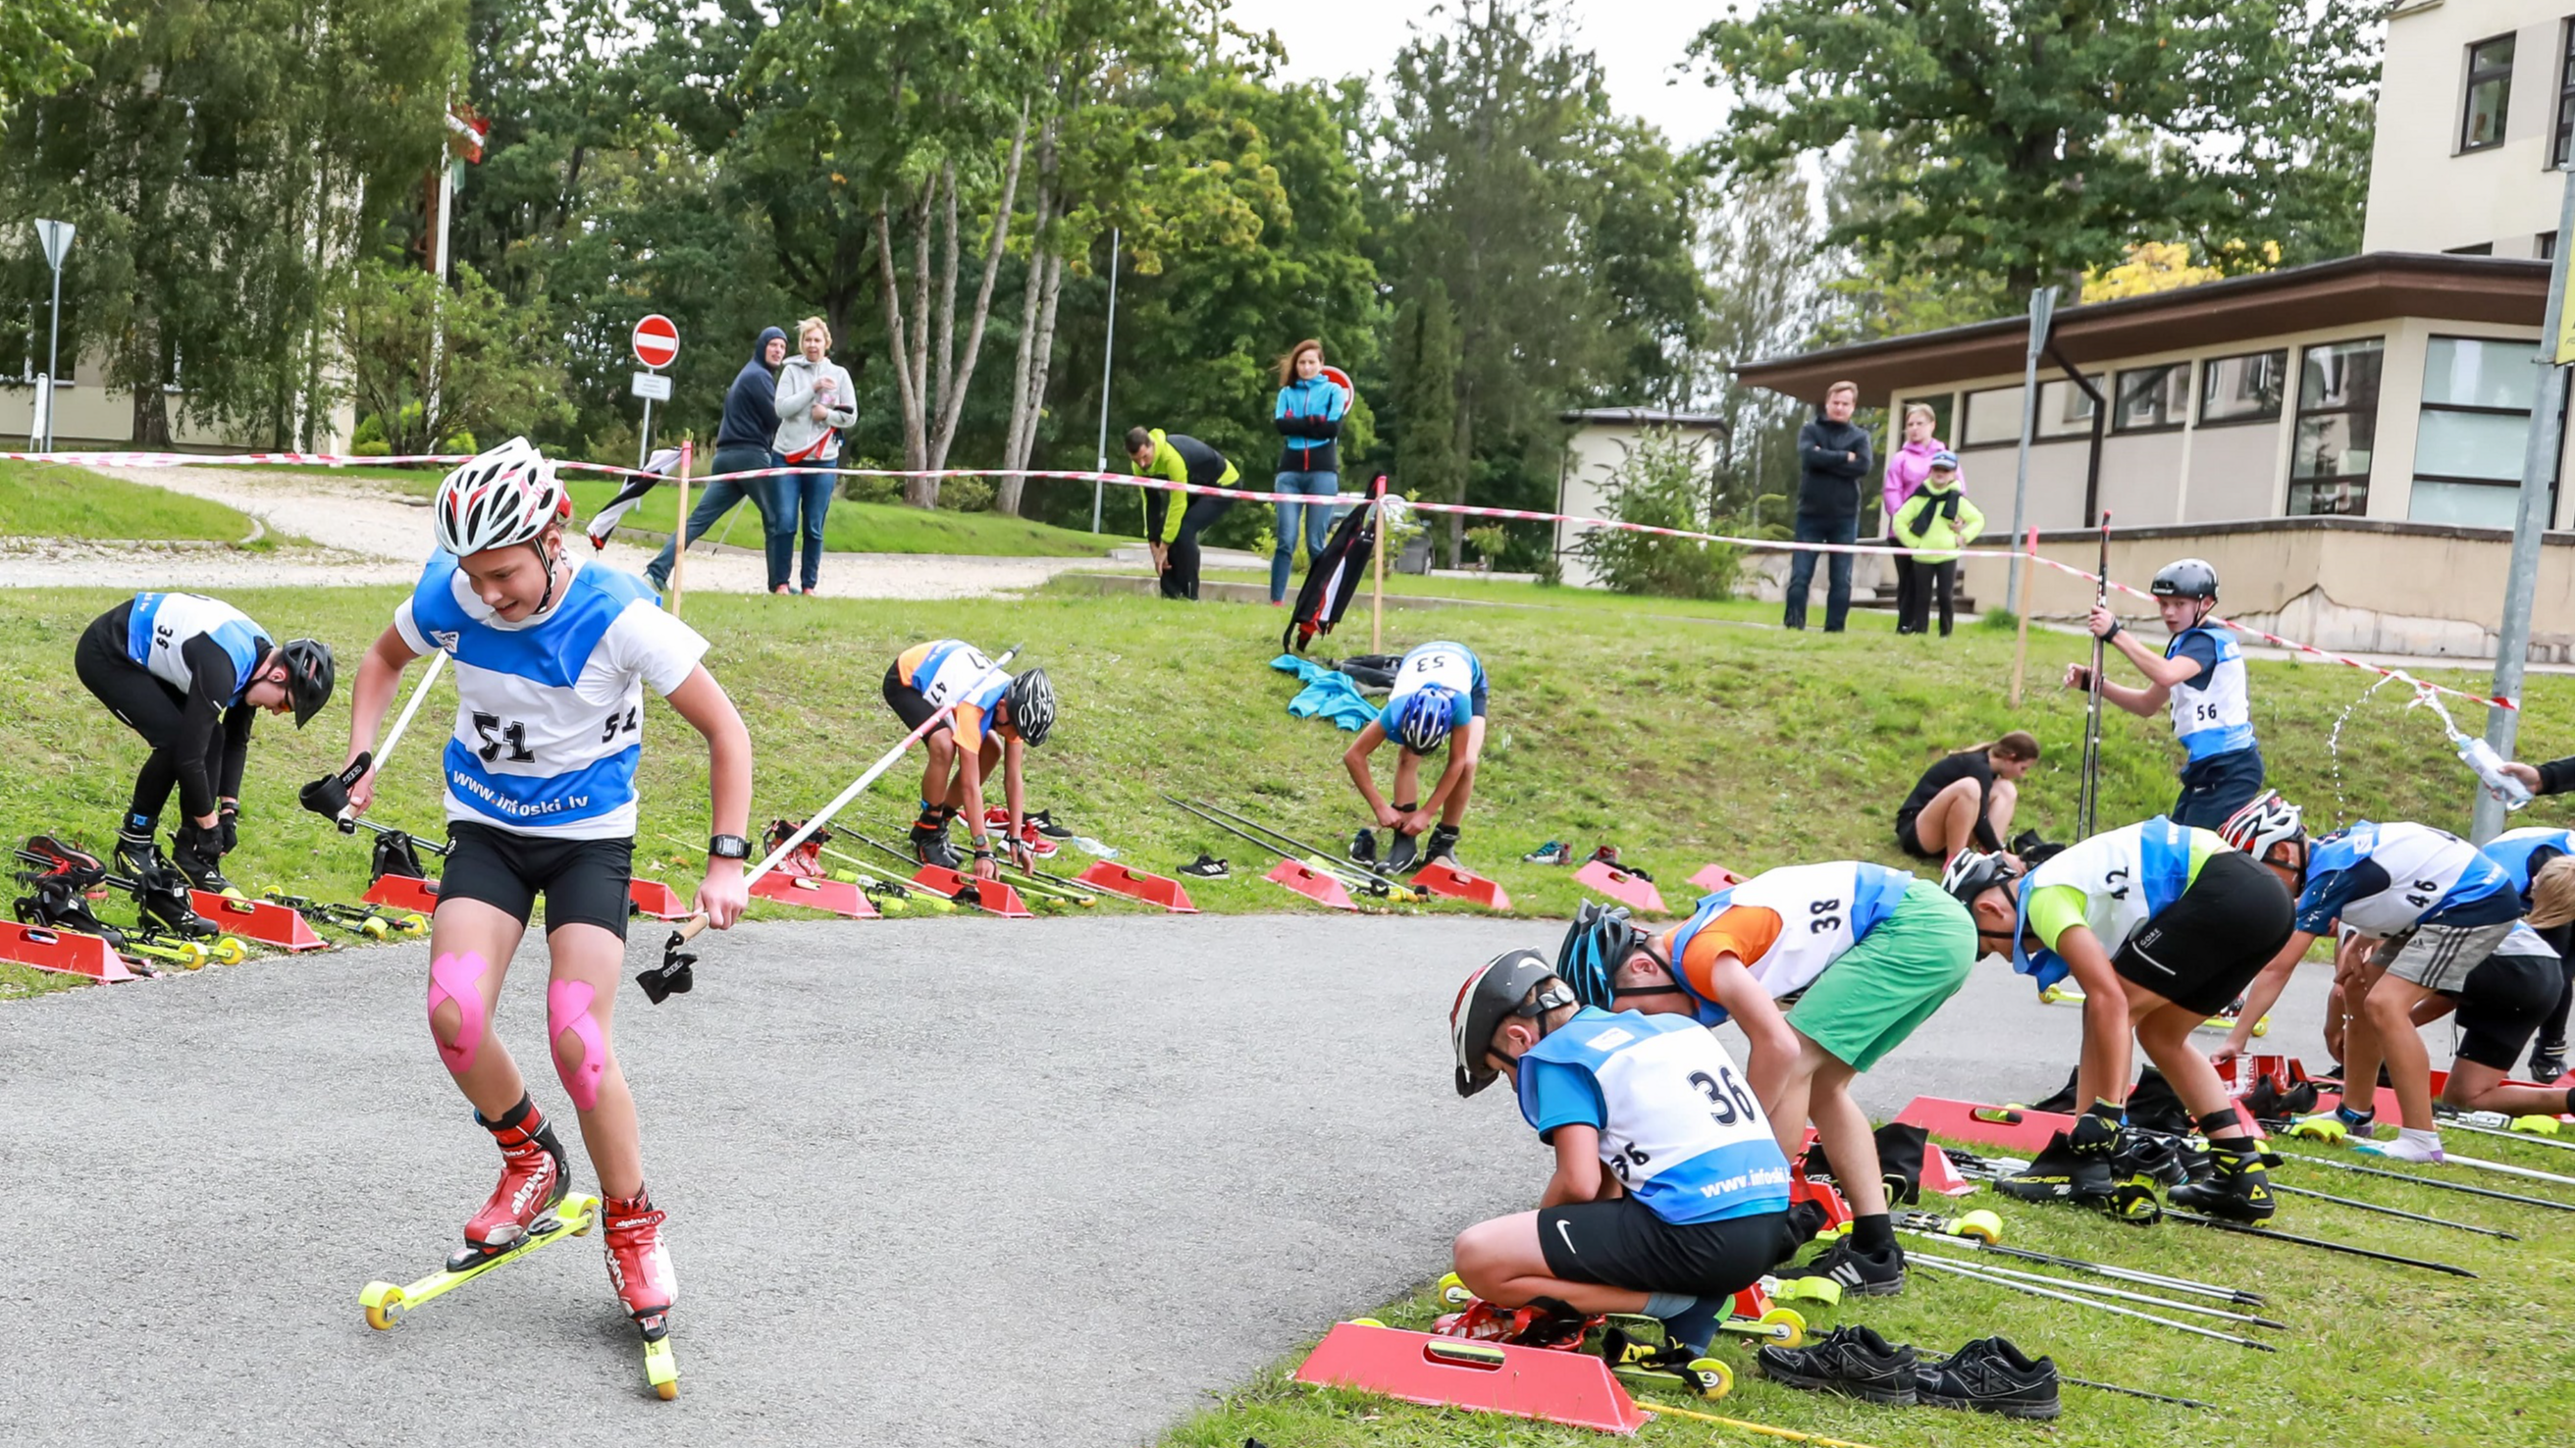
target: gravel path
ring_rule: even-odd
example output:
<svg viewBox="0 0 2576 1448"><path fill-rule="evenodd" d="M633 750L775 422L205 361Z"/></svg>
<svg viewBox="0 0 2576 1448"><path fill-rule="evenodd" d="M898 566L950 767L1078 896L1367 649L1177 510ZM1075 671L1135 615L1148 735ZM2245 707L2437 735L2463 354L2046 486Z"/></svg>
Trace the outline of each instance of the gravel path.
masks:
<svg viewBox="0 0 2576 1448"><path fill-rule="evenodd" d="M95 471L223 503L257 518L272 533L311 540L322 547L247 554L203 546L98 544L71 540L0 540L0 586L78 586L218 589L406 584L415 581L430 544L426 504L382 483L303 470L257 470L190 467L115 467ZM837 553L825 558L819 597L927 599L979 596L1035 587L1066 570L1100 566L1101 558L1019 558ZM708 551L703 543L688 559L682 582L690 592L758 593L766 587L765 564L757 551ZM598 556L612 566L639 574L656 551L620 537ZM737 518L733 535L758 546L757 516Z"/></svg>
<svg viewBox="0 0 2576 1448"><path fill-rule="evenodd" d="M430 1271L492 1182L493 1153L436 1065L422 1026L425 945L405 944L69 993L0 1007L0 1218L19 1226L0 1294L0 1435L13 1444L601 1442L1138 1445L1316 1335L1437 1271L1458 1228L1533 1199L1547 1166L1503 1091L1461 1103L1450 1087L1444 1014L1466 969L1509 945L1552 942L1559 925L1448 919L1124 918L761 923L707 941L696 992L657 1008L623 990L616 1021L680 1278L678 1402L653 1402L591 1239L557 1244L424 1307L390 1334L363 1325L358 1287ZM1989 960L1925 1033L1865 1079L1867 1105L1887 1112L1917 1091L2030 1098L2062 1080L2080 1025ZM541 1062L542 960L524 953L495 1027L555 1109L564 1095ZM2324 981L2308 971L2277 1014L2273 1041L2313 1047ZM640 966L656 943L639 928L629 958Z"/></svg>

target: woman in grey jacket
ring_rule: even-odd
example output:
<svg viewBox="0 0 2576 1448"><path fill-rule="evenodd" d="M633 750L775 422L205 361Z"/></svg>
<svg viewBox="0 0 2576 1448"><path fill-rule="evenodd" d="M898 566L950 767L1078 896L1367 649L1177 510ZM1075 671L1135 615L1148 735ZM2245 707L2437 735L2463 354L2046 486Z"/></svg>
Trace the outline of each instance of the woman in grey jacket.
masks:
<svg viewBox="0 0 2576 1448"><path fill-rule="evenodd" d="M853 381L846 370L826 357L832 336L822 318L809 316L798 324L799 355L787 359L780 372L774 403L779 427L771 443L783 467L811 464L823 470L785 473L774 479L773 506L766 512L768 581L773 593L812 593L817 587L826 516L837 479L829 467L838 461L841 428L853 425L857 419ZM789 572L800 530L804 542L800 585L790 585Z"/></svg>

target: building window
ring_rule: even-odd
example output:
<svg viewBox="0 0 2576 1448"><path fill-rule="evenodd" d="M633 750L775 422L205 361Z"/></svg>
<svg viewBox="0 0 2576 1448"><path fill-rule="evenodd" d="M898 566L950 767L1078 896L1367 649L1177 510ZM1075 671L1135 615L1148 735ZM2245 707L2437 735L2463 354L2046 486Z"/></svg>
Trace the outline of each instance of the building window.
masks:
<svg viewBox="0 0 2576 1448"><path fill-rule="evenodd" d="M2576 151L2576 19L2562 21L2561 72L2550 165L2552 169L2565 168Z"/></svg>
<svg viewBox="0 0 2576 1448"><path fill-rule="evenodd" d="M2277 420L2281 410L2287 356L2286 349L2213 359L2203 364L2199 423L2204 426L2226 423Z"/></svg>
<svg viewBox="0 0 2576 1448"><path fill-rule="evenodd" d="M2529 341L2433 337L2428 346L2409 511L2410 518L2422 521L2511 528L2515 520L2526 435L2540 369L2531 365L2532 345Z"/></svg>
<svg viewBox="0 0 2576 1448"><path fill-rule="evenodd" d="M2373 338L2305 348L2303 354L2287 511L2290 515L2361 514L2366 511L2384 340Z"/></svg>
<svg viewBox="0 0 2576 1448"><path fill-rule="evenodd" d="M2183 427L2188 415L2191 367L2189 363L2174 364L2124 371L2118 374L2111 425L2113 431L2123 433Z"/></svg>
<svg viewBox="0 0 2576 1448"><path fill-rule="evenodd" d="M2502 145L2508 116L2515 36L2510 33L2470 45L2468 52L2468 70L2459 148L2462 153L2487 149Z"/></svg>
<svg viewBox="0 0 2576 1448"><path fill-rule="evenodd" d="M2017 385L1969 393L1965 399L1965 415L1954 447L1974 447L2017 444L2019 436L2023 389ZM2068 380L2042 382L2035 422L2035 438L2040 440L2089 435L2092 421L2092 400ZM2098 391L2105 378L2097 374L2089 379Z"/></svg>
<svg viewBox="0 0 2576 1448"><path fill-rule="evenodd" d="M2538 233L2535 237L2534 257L2546 261L2555 259L2559 233L2553 231Z"/></svg>
<svg viewBox="0 0 2576 1448"><path fill-rule="evenodd" d="M1954 436L1951 429L1954 420L1955 394L1944 393L1933 395L1903 398L1897 411L1898 426L1895 435L1900 446L1903 438L1903 420L1905 413L1915 406L1929 407L1934 415L1934 437L1944 441L1945 447Z"/></svg>

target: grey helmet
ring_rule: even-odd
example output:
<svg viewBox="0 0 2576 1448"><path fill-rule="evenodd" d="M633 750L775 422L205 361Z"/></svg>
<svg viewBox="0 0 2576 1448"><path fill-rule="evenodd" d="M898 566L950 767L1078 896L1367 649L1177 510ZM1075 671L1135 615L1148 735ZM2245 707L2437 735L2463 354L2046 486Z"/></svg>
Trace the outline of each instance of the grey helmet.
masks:
<svg viewBox="0 0 2576 1448"><path fill-rule="evenodd" d="M2204 560L2197 558L2184 558L2170 563L2155 573L2149 592L2157 598L2173 597L2214 601L2218 596L2218 579L2214 568Z"/></svg>

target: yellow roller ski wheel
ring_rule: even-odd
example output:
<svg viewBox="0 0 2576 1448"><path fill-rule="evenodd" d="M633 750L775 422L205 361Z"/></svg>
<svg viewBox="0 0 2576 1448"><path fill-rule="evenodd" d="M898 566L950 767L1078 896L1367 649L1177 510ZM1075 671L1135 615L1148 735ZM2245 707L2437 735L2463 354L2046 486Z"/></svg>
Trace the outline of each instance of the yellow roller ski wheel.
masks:
<svg viewBox="0 0 2576 1448"><path fill-rule="evenodd" d="M241 940L229 935L218 938L210 953L212 958L223 965L237 965L247 958L247 951Z"/></svg>
<svg viewBox="0 0 2576 1448"><path fill-rule="evenodd" d="M1349 1320L1348 1325L1376 1328L1384 1328L1388 1325L1375 1317L1362 1317Z"/></svg>
<svg viewBox="0 0 2576 1448"><path fill-rule="evenodd" d="M1757 1321L1760 1326L1769 1330L1773 1345L1789 1348L1801 1347L1806 1341L1806 1324L1803 1316L1791 1308L1775 1306L1761 1315Z"/></svg>
<svg viewBox="0 0 2576 1448"><path fill-rule="evenodd" d="M1436 1295L1442 1304L1454 1307L1462 1307L1474 1301L1475 1295L1465 1288L1459 1274L1452 1272L1444 1275L1437 1284Z"/></svg>
<svg viewBox="0 0 2576 1448"><path fill-rule="evenodd" d="M1692 1381L1694 1389L1701 1397L1712 1400L1723 1399L1730 1394L1733 1386L1733 1374L1727 1363L1712 1357L1702 1357L1691 1361L1684 1370L1684 1376Z"/></svg>
<svg viewBox="0 0 2576 1448"><path fill-rule="evenodd" d="M1989 1245L1999 1244L2003 1234L2003 1222L1997 1214L1989 1210L1979 1209L1968 1212L1960 1217L1952 1228L1952 1234L1975 1239Z"/></svg>
<svg viewBox="0 0 2576 1448"><path fill-rule="evenodd" d="M416 936L427 933L430 921L419 913L406 913L396 921L395 928L400 934Z"/></svg>
<svg viewBox="0 0 2576 1448"><path fill-rule="evenodd" d="M208 961L209 953L203 945L195 941L180 941L172 947L177 953L175 962L192 971L200 968Z"/></svg>
<svg viewBox="0 0 2576 1448"><path fill-rule="evenodd" d="M2270 1017L2266 1014L2258 1019L2253 1028L2252 1035L2256 1038L2261 1038L2268 1035L2271 1025Z"/></svg>
<svg viewBox="0 0 2576 1448"><path fill-rule="evenodd" d="M392 927L381 918L371 916L365 918L359 928L361 933L372 940L381 941L388 939L392 933Z"/></svg>
<svg viewBox="0 0 2576 1448"><path fill-rule="evenodd" d="M389 1283L371 1282L362 1290L361 1299L368 1325L377 1331L389 1331L400 1321L405 1305L401 1288Z"/></svg>

